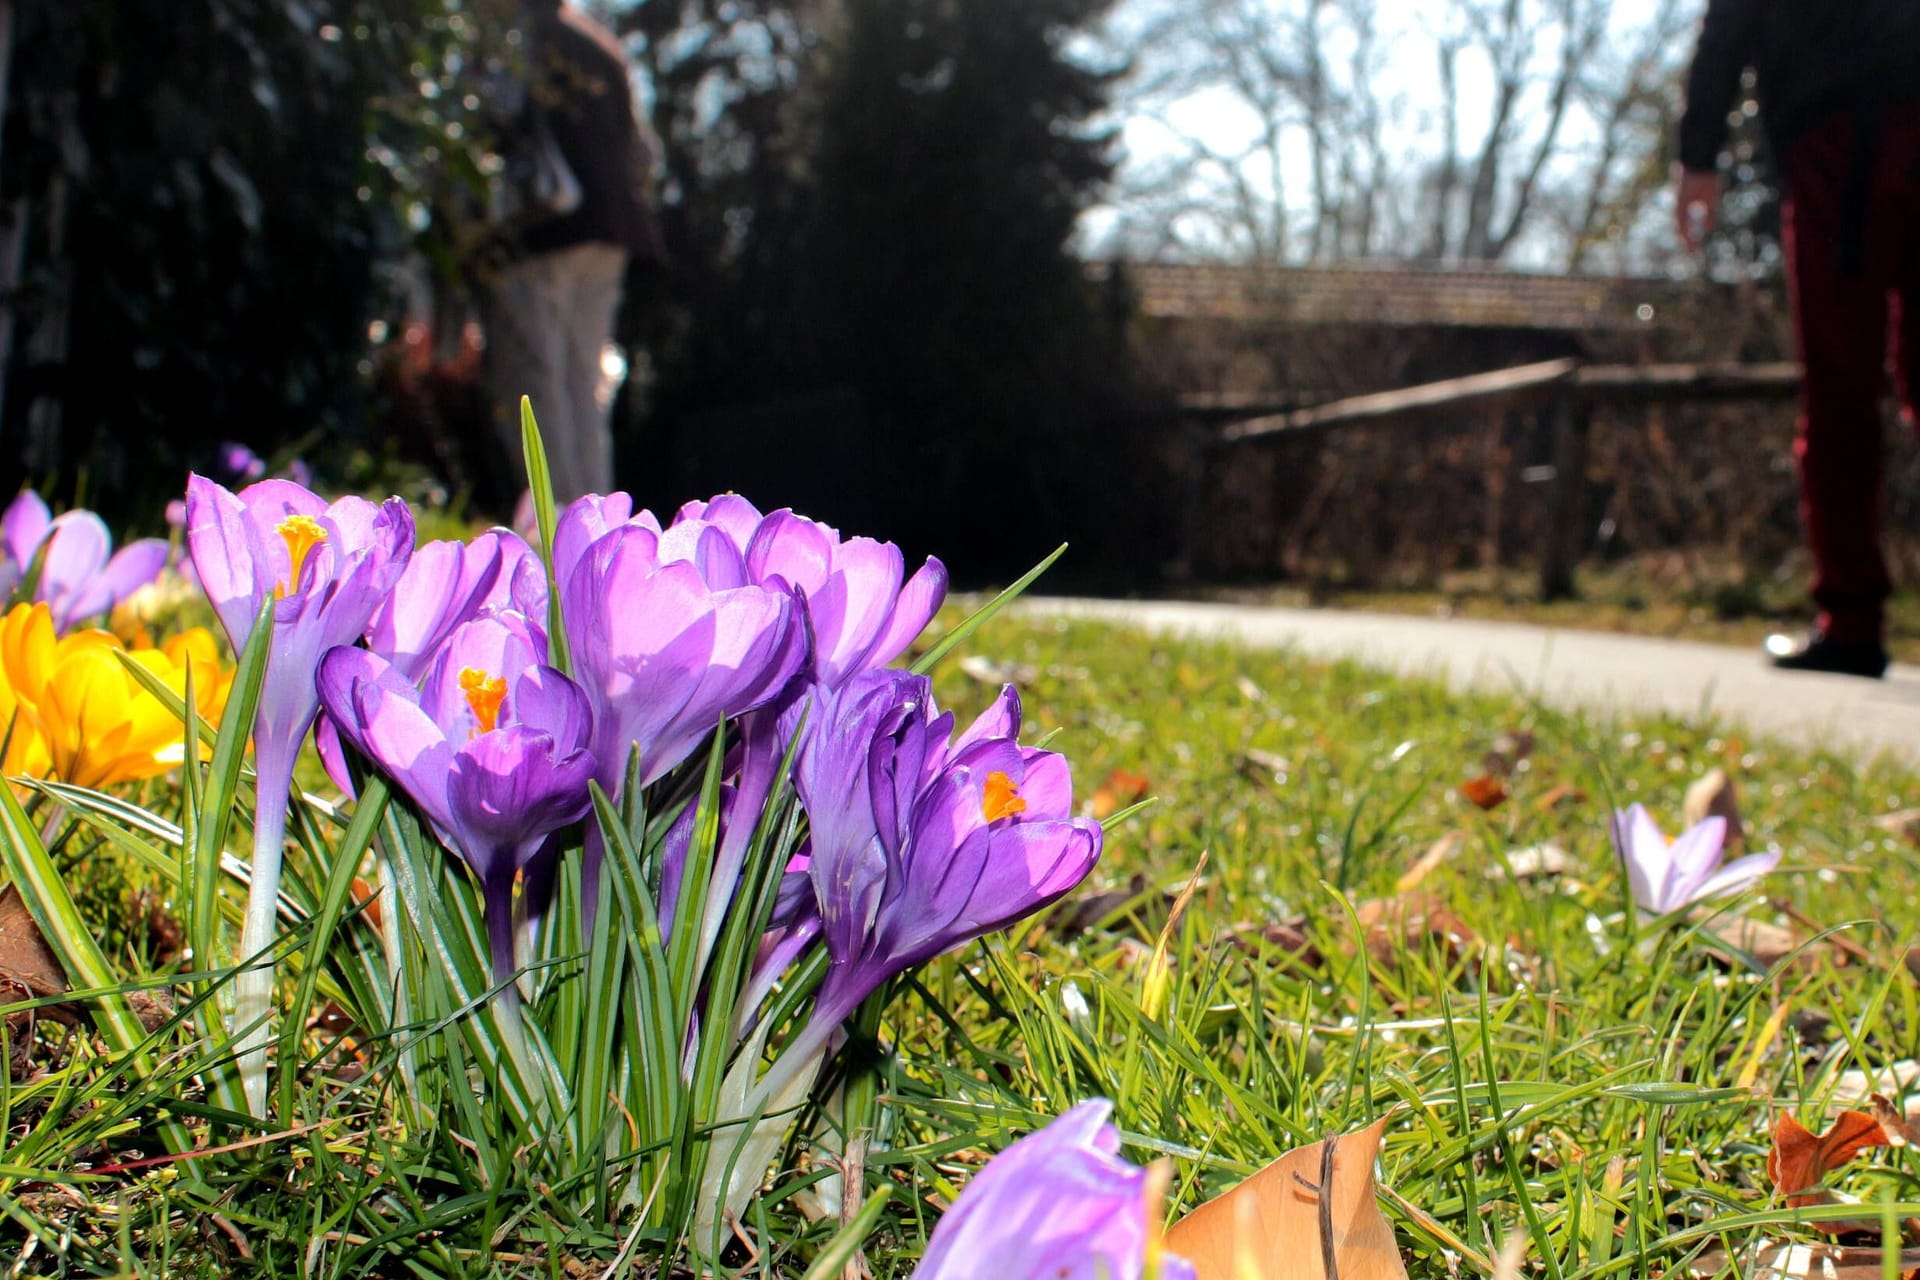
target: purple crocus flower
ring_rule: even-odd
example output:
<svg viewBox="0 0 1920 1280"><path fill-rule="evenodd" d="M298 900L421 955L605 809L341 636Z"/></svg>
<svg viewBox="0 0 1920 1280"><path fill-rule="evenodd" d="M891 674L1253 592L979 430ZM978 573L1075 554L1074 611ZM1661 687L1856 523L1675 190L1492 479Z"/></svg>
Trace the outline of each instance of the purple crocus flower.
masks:
<svg viewBox="0 0 1920 1280"><path fill-rule="evenodd" d="M530 618L545 616L547 592L543 566L526 542L512 531L496 528L479 534L471 542L438 541L421 544L414 551L391 593L380 601L364 633L369 649L389 660L404 679L417 682L449 635L460 625L490 610L511 609ZM331 779L345 793L351 789L333 720L327 716L316 729L316 747Z"/></svg>
<svg viewBox="0 0 1920 1280"><path fill-rule="evenodd" d="M809 867L830 962L802 1040L813 1050L822 1047L858 1004L895 974L960 944L1012 923L1057 900L1088 874L1102 850L1100 825L1071 815L1071 782L1064 757L1017 744L1021 707L1012 686L968 729L949 744L952 716L937 711L927 678L893 670L859 674L838 691L817 685L795 768L795 785L809 820L811 851ZM776 1076L800 1069L809 1055L788 1049L772 1071Z"/></svg>
<svg viewBox="0 0 1920 1280"><path fill-rule="evenodd" d="M1101 1099L1078 1104L1048 1126L1013 1143L976 1173L933 1232L914 1280L968 1280L985 1275L1001 1280L1142 1280L1150 1254L1157 1254L1159 1280L1193 1280L1194 1268L1186 1259L1159 1251L1159 1191L1154 1174L1119 1157L1120 1134L1108 1120L1113 1104Z"/></svg>
<svg viewBox="0 0 1920 1280"><path fill-rule="evenodd" d="M342 734L414 799L442 842L466 862L482 885L495 976L509 1002L514 1001L513 893L516 876L534 860L552 833L581 819L589 809L591 717L586 697L575 683L545 664L545 638L525 618L509 612L480 616L457 627L438 651L419 690L387 658L360 648L336 647L320 664L319 695Z"/></svg>
<svg viewBox="0 0 1920 1280"><path fill-rule="evenodd" d="M904 559L897 545L863 537L843 539L835 528L783 509L763 516L747 499L732 494L683 506L668 534L688 524L712 525L725 531L742 553L750 580L766 585L778 579L800 591L806 602L814 639L813 680L836 688L860 670L887 665L917 637L944 601L948 579L944 564L931 556L903 585Z"/></svg>
<svg viewBox="0 0 1920 1280"><path fill-rule="evenodd" d="M271 601L272 640L254 727L257 796L252 871L240 949L243 961L261 953L271 942L288 803L295 758L319 708L314 676L322 656L334 647L355 641L402 574L413 547L414 525L406 504L396 497L379 506L354 496L331 503L289 481L266 479L235 494L210 480L194 474L187 492L187 543L197 576L237 651L244 648L259 612ZM245 969L236 980L235 1026L242 1029L240 1073L255 1114L264 1114L267 999L274 976L267 967Z"/></svg>
<svg viewBox="0 0 1920 1280"><path fill-rule="evenodd" d="M1680 834L1670 844L1642 805L1637 803L1613 815L1610 830L1615 848L1627 871L1631 893L1637 906L1649 915L1662 916L1693 904L1748 888L1776 866L1782 855L1777 851L1747 855L1723 866L1726 823L1720 816L1709 816Z"/></svg>
<svg viewBox="0 0 1920 1280"><path fill-rule="evenodd" d="M651 783L686 759L724 715L733 719L781 694L807 661L807 637L800 606L788 591L749 583L739 553L718 530L669 556L662 533L629 521L600 536L580 554L563 591L575 672L593 704L597 780L614 796L623 783L630 749L639 748L642 784Z"/></svg>
<svg viewBox="0 0 1920 1280"><path fill-rule="evenodd" d="M657 518L647 509L635 510L631 496L623 491L605 495L589 494L575 500L560 514L556 522L552 560L555 582L566 586L587 549L615 530L631 525L649 530L657 536L662 530Z"/></svg>
<svg viewBox="0 0 1920 1280"><path fill-rule="evenodd" d="M44 546L45 554L33 600L48 604L56 633L64 633L80 623L108 614L117 604L159 576L167 561L168 545L159 539L140 539L113 552L111 536L104 522L91 511L75 509L54 518L43 500L33 491L22 491L0 518L0 599L12 593Z"/></svg>

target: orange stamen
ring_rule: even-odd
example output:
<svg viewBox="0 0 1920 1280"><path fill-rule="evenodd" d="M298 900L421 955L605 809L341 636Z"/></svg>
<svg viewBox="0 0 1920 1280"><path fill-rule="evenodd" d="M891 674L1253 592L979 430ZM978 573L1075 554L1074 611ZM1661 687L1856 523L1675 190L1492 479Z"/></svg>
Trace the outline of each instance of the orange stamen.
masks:
<svg viewBox="0 0 1920 1280"><path fill-rule="evenodd" d="M275 526L288 550L290 566L287 581L275 587L275 597L280 598L298 586L306 557L314 547L326 541L328 536L326 529L311 517L295 513Z"/></svg>
<svg viewBox="0 0 1920 1280"><path fill-rule="evenodd" d="M494 731L507 686L503 678L488 676L483 670L467 667L459 672L458 683L470 706L478 723L476 734Z"/></svg>
<svg viewBox="0 0 1920 1280"><path fill-rule="evenodd" d="M994 771L987 776L983 800L983 813L986 821L993 822L1001 818L1022 813L1027 809L1027 802L1019 796L1017 787L1006 772Z"/></svg>

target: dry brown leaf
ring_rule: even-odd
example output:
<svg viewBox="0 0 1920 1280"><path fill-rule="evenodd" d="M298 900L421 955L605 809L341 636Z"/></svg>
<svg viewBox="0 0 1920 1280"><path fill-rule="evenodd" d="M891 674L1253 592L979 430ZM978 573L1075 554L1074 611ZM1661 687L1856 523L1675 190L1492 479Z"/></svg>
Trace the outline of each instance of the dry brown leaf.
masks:
<svg viewBox="0 0 1920 1280"><path fill-rule="evenodd" d="M1289 759L1276 753L1257 748L1248 748L1240 754L1238 765L1241 771L1258 780L1271 782L1277 785L1285 784L1293 768Z"/></svg>
<svg viewBox="0 0 1920 1280"><path fill-rule="evenodd" d="M1880 1125L1886 1137L1886 1144L1891 1147L1899 1148L1920 1143L1920 1118L1902 1110L1883 1094L1875 1093L1869 1099L1871 1112Z"/></svg>
<svg viewBox="0 0 1920 1280"><path fill-rule="evenodd" d="M1791 1113L1782 1111L1776 1123L1767 1166L1770 1182L1791 1208L1829 1202L1832 1196L1821 1185L1827 1173L1846 1164L1861 1151L1887 1144L1886 1135L1874 1114L1851 1110L1840 1113L1826 1133L1816 1135L1802 1125ZM1827 1223L1814 1225L1830 1231L1840 1224Z"/></svg>
<svg viewBox="0 0 1920 1280"><path fill-rule="evenodd" d="M1766 968L1773 966L1799 949L1796 967L1812 967L1818 964L1845 964L1844 959L1833 955L1827 938L1802 947L1806 940L1796 931L1773 923L1743 917L1723 918L1710 921L1704 932L1731 949L1742 953Z"/></svg>
<svg viewBox="0 0 1920 1280"><path fill-rule="evenodd" d="M1730 847L1744 842L1744 828L1737 802L1737 792L1733 782L1724 769L1716 767L1692 784L1686 792L1683 804L1683 821L1688 828L1711 816L1721 816L1726 822L1726 844Z"/></svg>
<svg viewBox="0 0 1920 1280"><path fill-rule="evenodd" d="M1464 781L1459 788L1461 795L1471 803L1483 810L1491 810L1505 801L1509 795L1500 778L1491 774L1484 774Z"/></svg>
<svg viewBox="0 0 1920 1280"><path fill-rule="evenodd" d="M1884 1070L1873 1074L1857 1069L1845 1070L1837 1075L1830 1097L1835 1106L1850 1107L1866 1103L1874 1092L1894 1097L1902 1094L1920 1082L1920 1060L1902 1059L1889 1064Z"/></svg>
<svg viewBox="0 0 1920 1280"><path fill-rule="evenodd" d="M20 1000L60 995L70 990L70 984L57 957L48 944L13 884L0 888L0 1003L12 1003Z"/></svg>
<svg viewBox="0 0 1920 1280"><path fill-rule="evenodd" d="M1465 956L1478 941L1477 936L1440 896L1428 890L1389 898L1368 900L1357 905L1354 912L1365 931L1366 945L1375 962L1384 965L1392 964L1400 948L1423 952L1429 940L1438 942L1451 960L1457 961Z"/></svg>
<svg viewBox="0 0 1920 1280"><path fill-rule="evenodd" d="M1198 1280L1404 1280L1407 1275L1391 1227L1376 1204L1373 1169L1386 1121L1384 1117L1365 1129L1291 1150L1229 1191L1198 1207L1168 1230L1165 1241L1168 1250L1193 1262Z"/></svg>
<svg viewBox="0 0 1920 1280"><path fill-rule="evenodd" d="M1563 804L1585 804L1589 799L1588 794L1584 789L1570 783L1559 783L1546 790L1533 803L1535 809L1540 812L1547 812Z"/></svg>
<svg viewBox="0 0 1920 1280"><path fill-rule="evenodd" d="M1724 1250L1715 1250L1698 1256L1689 1266L1689 1272L1702 1280L1738 1274L1750 1280L1882 1280L1886 1258L1878 1247L1844 1247L1824 1244L1780 1243L1763 1246L1752 1256L1743 1255L1736 1271L1733 1260ZM1901 1280L1911 1280L1920 1269L1920 1249L1902 1249L1894 1262Z"/></svg>
<svg viewBox="0 0 1920 1280"><path fill-rule="evenodd" d="M1920 845L1920 809L1907 809L1890 812L1874 819L1874 824L1915 844Z"/></svg>
<svg viewBox="0 0 1920 1280"><path fill-rule="evenodd" d="M1147 776L1117 768L1112 770L1092 794L1089 807L1091 816L1097 820L1104 820L1116 812L1145 798L1151 788L1151 781Z"/></svg>
<svg viewBox="0 0 1920 1280"><path fill-rule="evenodd" d="M1302 915L1263 924L1247 923L1234 926L1227 934L1228 944L1258 953L1264 947L1281 953L1306 968L1319 968L1325 961L1307 930L1308 918Z"/></svg>
<svg viewBox="0 0 1920 1280"><path fill-rule="evenodd" d="M1433 843L1421 857L1400 876L1395 887L1397 892L1405 893L1417 887L1434 870L1447 861L1465 845L1466 832L1455 830L1445 834Z"/></svg>
<svg viewBox="0 0 1920 1280"><path fill-rule="evenodd" d="M1518 766L1530 757L1533 747L1533 734L1529 731L1520 731L1500 736L1483 758L1483 769L1485 773L1501 778L1511 777L1517 770Z"/></svg>

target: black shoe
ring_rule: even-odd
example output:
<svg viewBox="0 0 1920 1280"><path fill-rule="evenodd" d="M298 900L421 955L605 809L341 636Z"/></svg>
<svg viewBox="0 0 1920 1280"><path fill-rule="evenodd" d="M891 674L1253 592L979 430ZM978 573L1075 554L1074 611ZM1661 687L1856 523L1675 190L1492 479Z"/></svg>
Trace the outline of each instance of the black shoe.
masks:
<svg viewBox="0 0 1920 1280"><path fill-rule="evenodd" d="M1889 662L1888 652L1880 643L1842 643L1830 640L1823 632L1816 628L1798 635L1788 634L1770 634L1764 646L1772 666L1782 670L1825 672L1875 678L1882 678Z"/></svg>

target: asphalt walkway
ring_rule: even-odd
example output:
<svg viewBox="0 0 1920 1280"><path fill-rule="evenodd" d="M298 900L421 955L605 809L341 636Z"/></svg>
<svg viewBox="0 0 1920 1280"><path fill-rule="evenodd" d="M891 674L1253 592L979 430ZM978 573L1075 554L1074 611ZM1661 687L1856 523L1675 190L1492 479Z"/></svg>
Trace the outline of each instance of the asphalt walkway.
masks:
<svg viewBox="0 0 1920 1280"><path fill-rule="evenodd" d="M1559 704L1609 711L1666 711L1690 716L1710 712L1747 728L1806 745L1888 750L1920 763L1920 667L1897 663L1880 682L1845 676L1778 672L1764 664L1758 650L1655 638L1556 629L1513 623L1400 616L1366 612L1222 604L1030 598L1016 607L1026 612L1105 620L1138 627L1152 633L1228 639L1258 647L1292 648L1320 658L1350 657L1400 674L1440 676L1456 687L1500 688Z"/></svg>

